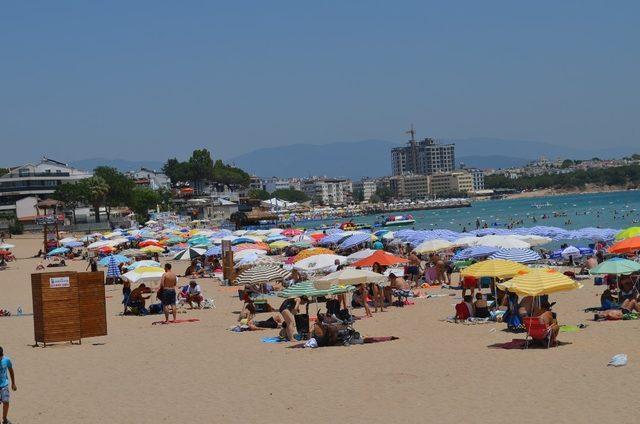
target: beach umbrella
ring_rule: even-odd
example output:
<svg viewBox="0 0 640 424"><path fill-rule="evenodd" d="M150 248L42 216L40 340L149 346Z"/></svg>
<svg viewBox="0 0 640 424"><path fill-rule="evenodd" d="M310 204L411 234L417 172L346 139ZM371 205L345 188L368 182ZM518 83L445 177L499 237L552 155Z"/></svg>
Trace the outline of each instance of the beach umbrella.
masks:
<svg viewBox="0 0 640 424"><path fill-rule="evenodd" d="M363 249L351 254L347 256L347 263L352 263L368 257L374 254L377 250L366 248L368 249Z"/></svg>
<svg viewBox="0 0 640 424"><path fill-rule="evenodd" d="M452 243L446 240L440 239L433 239L429 240L426 240L419 244L414 250L417 254L430 253L448 249L454 246Z"/></svg>
<svg viewBox="0 0 640 424"><path fill-rule="evenodd" d="M372 234L368 233L355 233L350 236L344 240L339 244L338 248L343 250L352 248L361 244L368 243L372 241Z"/></svg>
<svg viewBox="0 0 640 424"><path fill-rule="evenodd" d="M304 281L291 286L278 293L278 296L284 298L294 298L304 296L311 298L315 297L332 295L346 293L354 290L354 286L331 286L327 289L320 289L316 287L316 283L309 281Z"/></svg>
<svg viewBox="0 0 640 424"><path fill-rule="evenodd" d="M294 263L303 260L312 256L324 254L333 255L336 253L330 249L322 248L309 248L311 249L304 250L292 258L291 262Z"/></svg>
<svg viewBox="0 0 640 424"><path fill-rule="evenodd" d="M608 260L601 263L588 272L593 275L607 274L622 275L626 275L631 274L636 272L640 272L640 263L632 261L627 259L621 258L613 258Z"/></svg>
<svg viewBox="0 0 640 424"><path fill-rule="evenodd" d="M203 255L206 251L205 249L192 248L188 248L188 249L183 250L176 254L172 259L177 260L190 261L199 257Z"/></svg>
<svg viewBox="0 0 640 424"><path fill-rule="evenodd" d="M240 268L244 267L264 265L272 265L278 263L274 259L268 256L264 255L250 254L252 255L247 255L243 257L237 262L236 266Z"/></svg>
<svg viewBox="0 0 640 424"><path fill-rule="evenodd" d="M132 270L136 269L140 267L160 267L161 265L160 263L152 260L144 260L140 261L137 261L131 264L126 267L128 270Z"/></svg>
<svg viewBox="0 0 640 424"><path fill-rule="evenodd" d="M291 243L285 240L279 240L269 244L269 247L272 249L277 249L275 250L283 249L291 245Z"/></svg>
<svg viewBox="0 0 640 424"><path fill-rule="evenodd" d="M316 240L311 237L307 235L302 234L295 236L291 237L291 241L294 242L305 242L314 243L315 241Z"/></svg>
<svg viewBox="0 0 640 424"><path fill-rule="evenodd" d="M473 258L478 258L487 257L499 250L499 248L490 246L473 246L461 250L457 252L451 259L455 261L468 259Z"/></svg>
<svg viewBox="0 0 640 424"><path fill-rule="evenodd" d="M87 235L80 238L80 241L85 242L91 242L96 239L95 238L95 237L90 235Z"/></svg>
<svg viewBox="0 0 640 424"><path fill-rule="evenodd" d="M253 267L242 272L236 279L236 284L240 285L249 284L255 284L269 282L279 280L284 280L290 277L290 272L275 264L271 265L267 264Z"/></svg>
<svg viewBox="0 0 640 424"><path fill-rule="evenodd" d="M309 242L296 242L291 244L292 246L303 249L308 249L313 247L313 244Z"/></svg>
<svg viewBox="0 0 640 424"><path fill-rule="evenodd" d="M106 277L111 278L117 278L121 276L120 270L118 266L118 262L115 256L109 256L108 259Z"/></svg>
<svg viewBox="0 0 640 424"><path fill-rule="evenodd" d="M287 237L291 237L299 235L303 233L303 231L299 229L288 228L288 229L283 230L281 233L282 235Z"/></svg>
<svg viewBox="0 0 640 424"><path fill-rule="evenodd" d="M408 260L404 258L393 255L387 252L380 250L374 251L374 253L367 257L359 260L351 264L351 266L356 267L372 267L376 263L383 266L387 266L399 264L408 262Z"/></svg>
<svg viewBox="0 0 640 424"><path fill-rule="evenodd" d="M162 276L164 272L164 269L160 267L155 267L141 266L137 268L126 273L121 277L132 283L136 283L149 282L159 281Z"/></svg>
<svg viewBox="0 0 640 424"><path fill-rule="evenodd" d="M115 261L116 265L118 265L121 263L126 263L131 262L129 258L123 255L109 255L111 256L106 256L99 261L97 265L104 266L108 266L111 260Z"/></svg>
<svg viewBox="0 0 640 424"><path fill-rule="evenodd" d="M615 239L618 240L622 240L634 237L640 236L640 226L634 226L623 230L619 232L615 235Z"/></svg>
<svg viewBox="0 0 640 424"><path fill-rule="evenodd" d="M59 243L63 244L76 241L78 240L74 237L66 237L59 240ZM0 245L0 248L2 248L2 245Z"/></svg>
<svg viewBox="0 0 640 424"><path fill-rule="evenodd" d="M222 255L222 247L220 246L214 246L205 251L205 256L218 256Z"/></svg>
<svg viewBox="0 0 640 424"><path fill-rule="evenodd" d="M256 255L266 255L267 252L263 250L259 249L246 249L239 252L235 253L234 254L234 261L238 261L247 256Z"/></svg>
<svg viewBox="0 0 640 424"><path fill-rule="evenodd" d="M164 249L161 247L153 245L152 245L141 248L141 251L148 254L156 253L160 253L164 252Z"/></svg>
<svg viewBox="0 0 640 424"><path fill-rule="evenodd" d="M541 259L540 255L536 252L530 249L511 248L509 249L501 249L494 253L489 256L489 259L501 259L508 260L520 263L527 263L539 261Z"/></svg>
<svg viewBox="0 0 640 424"><path fill-rule="evenodd" d="M502 290L516 293L520 296L535 296L546 295L557 292L573 290L583 286L565 275L556 270L547 268L535 268L520 271L510 280L496 286Z"/></svg>
<svg viewBox="0 0 640 424"><path fill-rule="evenodd" d="M630 253L640 250L640 237L631 237L633 238L628 238L615 243L608 249L609 253L619 254Z"/></svg>
<svg viewBox="0 0 640 424"><path fill-rule="evenodd" d="M560 254L563 258L568 259L571 257L575 259L582 257L582 254L578 248L574 246L568 246L568 247L562 250Z"/></svg>
<svg viewBox="0 0 640 424"><path fill-rule="evenodd" d="M69 241L64 243L63 242L63 246L69 248L75 248L82 247L84 244L82 242L76 241Z"/></svg>
<svg viewBox="0 0 640 424"><path fill-rule="evenodd" d="M347 257L333 254L319 254L301 260L294 263L294 269L306 272L316 272L329 271L335 264L336 259L340 265L346 262L346 258Z"/></svg>
<svg viewBox="0 0 640 424"><path fill-rule="evenodd" d="M256 240L252 238L246 237L241 237L237 238L232 241L232 245L236 245L244 243L248 243L252 244L256 242Z"/></svg>
<svg viewBox="0 0 640 424"><path fill-rule="evenodd" d="M520 271L528 269L526 266L519 263L507 260L497 259L492 259L473 264L461 271L461 276L470 276L478 278L484 277L503 278L511 277L515 275Z"/></svg>
<svg viewBox="0 0 640 424"><path fill-rule="evenodd" d="M101 248L110 246L110 242L106 240L100 240L102 241L97 241L92 243L87 246L87 249L92 250L97 250Z"/></svg>
<svg viewBox="0 0 640 424"><path fill-rule="evenodd" d="M59 247L54 249L53 249L47 253L47 256L58 256L63 255L69 252L69 249L65 247Z"/></svg>
<svg viewBox="0 0 640 424"><path fill-rule="evenodd" d="M473 236L464 236L459 238L458 238L453 241L452 244L456 246L472 246L476 245L476 244L479 239L479 237Z"/></svg>
<svg viewBox="0 0 640 424"><path fill-rule="evenodd" d="M531 246L537 246L546 244L552 242L553 238L536 235L515 235L512 237L514 237L523 241L527 243Z"/></svg>
<svg viewBox="0 0 640 424"><path fill-rule="evenodd" d="M0 249L5 250L9 250L15 247L15 245L11 244L10 244L5 243L0 245Z"/></svg>
<svg viewBox="0 0 640 424"><path fill-rule="evenodd" d="M344 269L331 273L317 280L320 282L324 282L339 286L365 284L367 283L384 284L388 282L387 277L382 274L362 269L348 268L344 268Z"/></svg>
<svg viewBox="0 0 640 424"><path fill-rule="evenodd" d="M477 246L489 246L503 248L528 248L530 247L529 243L511 236L505 235L489 235L478 238L475 244Z"/></svg>
<svg viewBox="0 0 640 424"><path fill-rule="evenodd" d="M143 253L141 250L137 249L127 249L125 250L120 252L119 254L123 256L132 257L139 256L143 254Z"/></svg>

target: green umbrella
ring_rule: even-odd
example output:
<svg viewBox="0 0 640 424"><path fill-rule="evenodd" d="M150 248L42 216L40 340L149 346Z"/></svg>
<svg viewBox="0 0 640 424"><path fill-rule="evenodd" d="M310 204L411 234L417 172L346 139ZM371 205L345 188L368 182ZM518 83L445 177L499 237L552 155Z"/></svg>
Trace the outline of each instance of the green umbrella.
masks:
<svg viewBox="0 0 640 424"><path fill-rule="evenodd" d="M330 289L323 290L317 289L314 282L310 281L305 281L296 284L278 293L278 297L288 298L292 298L304 296L311 297L315 297L339 294L349 292L355 289L353 286L343 286L331 285Z"/></svg>
<svg viewBox="0 0 640 424"><path fill-rule="evenodd" d="M618 275L622 274L625 275L640 271L640 263L625 259L621 258L613 258L603 262L591 270L590 269L590 274L594 275L603 274L613 274Z"/></svg>

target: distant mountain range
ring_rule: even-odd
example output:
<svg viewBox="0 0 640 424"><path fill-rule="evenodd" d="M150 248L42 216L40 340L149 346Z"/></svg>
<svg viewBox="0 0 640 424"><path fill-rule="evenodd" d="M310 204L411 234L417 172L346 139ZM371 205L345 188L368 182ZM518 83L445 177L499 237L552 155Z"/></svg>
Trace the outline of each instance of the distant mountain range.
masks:
<svg viewBox="0 0 640 424"><path fill-rule="evenodd" d="M299 144L258 149L231 159L228 162L240 167L253 174L263 177L277 176L282 177L302 177L323 175L335 177L360 178L364 176L374 177L388 175L391 171L390 150L402 144L381 140L364 140L353 142L341 142L322 145ZM590 149L574 149L561 147L542 142L488 138L469 138L467 139L444 139L439 141L445 143L452 142L456 144L456 158L458 164L463 163L468 167L489 168L504 168L523 165L542 156L552 159L559 158L586 159L594 157L607 158L619 157L633 153L631 148Z"/></svg>
<svg viewBox="0 0 640 424"><path fill-rule="evenodd" d="M391 174L390 150L403 144L373 139L351 142L337 142L323 145L297 144L275 147L261 148L224 161L261 177L300 177L319 176L342 177L357 179L364 177L377 177ZM622 157L636 152L631 148L619 148L613 147L605 149L575 148L562 147L542 142L491 138L468 138L466 139L443 139L438 141L445 143L452 142L456 144L456 157L457 165L464 163L466 167L489 168L505 168L523 165L542 156L552 159L560 158L585 159L596 157L603 159ZM160 170L164 162L159 161L136 161L117 159L92 158L71 162L72 166L89 171L100 165L112 166L122 171L138 170L142 167Z"/></svg>

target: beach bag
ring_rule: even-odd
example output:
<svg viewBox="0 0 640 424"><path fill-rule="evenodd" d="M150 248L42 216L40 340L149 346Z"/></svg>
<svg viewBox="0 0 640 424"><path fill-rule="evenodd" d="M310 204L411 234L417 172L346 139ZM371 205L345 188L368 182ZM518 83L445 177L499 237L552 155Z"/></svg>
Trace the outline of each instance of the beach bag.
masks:
<svg viewBox="0 0 640 424"><path fill-rule="evenodd" d="M149 306L149 313L152 314L158 314L162 313L162 306L159 302L158 304L153 304Z"/></svg>

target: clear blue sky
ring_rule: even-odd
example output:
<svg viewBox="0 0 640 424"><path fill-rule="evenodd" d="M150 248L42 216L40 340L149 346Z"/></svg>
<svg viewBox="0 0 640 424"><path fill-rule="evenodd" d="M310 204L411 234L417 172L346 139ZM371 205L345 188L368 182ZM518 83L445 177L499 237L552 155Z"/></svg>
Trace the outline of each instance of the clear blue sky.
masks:
<svg viewBox="0 0 640 424"><path fill-rule="evenodd" d="M165 159L169 156L185 157L193 148L208 147L216 157L227 159L255 148L300 143L324 143L367 139L404 140L403 129L415 122L420 136L453 137L496 137L543 141L563 146L640 145L640 48L639 1L448 1L436 2L424 1L65 1L4 1L0 15L0 139L3 165L36 159L43 153L65 161L93 157Z"/></svg>

